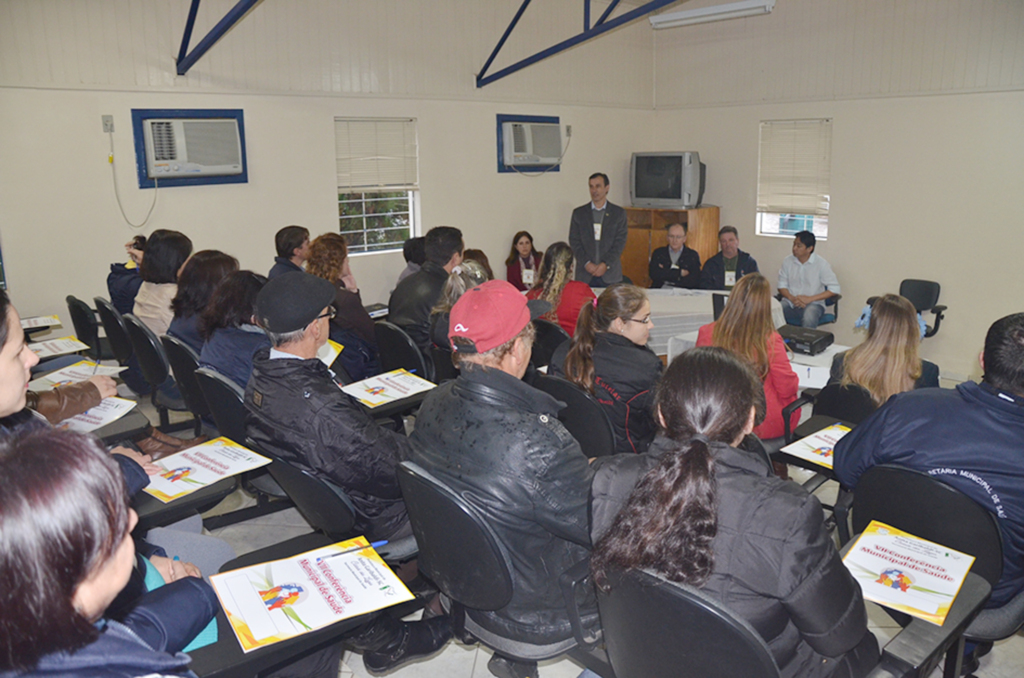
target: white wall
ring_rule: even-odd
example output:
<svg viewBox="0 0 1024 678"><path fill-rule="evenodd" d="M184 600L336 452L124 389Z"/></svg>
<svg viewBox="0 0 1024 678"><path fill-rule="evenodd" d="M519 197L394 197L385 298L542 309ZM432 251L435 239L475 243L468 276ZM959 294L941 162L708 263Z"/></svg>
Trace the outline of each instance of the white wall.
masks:
<svg viewBox="0 0 1024 678"><path fill-rule="evenodd" d="M816 249L837 271L844 292L836 340L849 344L862 340L851 326L868 296L897 290L902 278L928 278L942 284L941 303L950 306L940 333L922 343L922 356L938 363L946 375L956 378L979 375L976 358L988 326L998 317L1024 309L1019 292L1024 283L1019 257L1024 248L1024 202L1020 199L1024 167L1024 39L1024 4L985 0L910 0L893 3L868 0L785 0L769 16L656 33L656 124L653 145L661 149L697 149L708 166L707 202L722 206L722 222L739 228L742 248L751 252L773 283L783 258L790 253L791 240L754 235L759 125L760 120L833 117L830 237Z"/></svg>
<svg viewBox="0 0 1024 678"><path fill-rule="evenodd" d="M21 131L4 135L2 157L19 159L0 168L0 198L4 255L10 292L23 314L61 312L65 294L88 298L106 294L105 277L110 262L123 259L122 245L135 232L122 221L113 193L107 136L101 132L100 115L114 114L119 187L130 219L142 221L154 191L137 189L130 121L131 107L240 107L245 113L250 182L243 184L160 189L155 213L143 232L158 228L177 228L192 237L196 249L219 248L238 257L242 266L265 272L273 261L273 234L284 225L297 222L319 233L337 229L333 123L335 115L416 117L420 142L421 212L424 228L445 224L463 229L468 246L484 249L500 276L513 232L529 228L541 247L566 237L571 208L588 200L586 176L601 169L613 177L612 199L622 202L633 138L653 122L653 112L551 105L537 106L486 103L301 97L8 89L0 100L0 127ZM495 114L539 112L573 125L572 145L560 171L536 178L496 173ZM404 262L400 254L355 256L352 268L364 290L364 302L384 301Z"/></svg>

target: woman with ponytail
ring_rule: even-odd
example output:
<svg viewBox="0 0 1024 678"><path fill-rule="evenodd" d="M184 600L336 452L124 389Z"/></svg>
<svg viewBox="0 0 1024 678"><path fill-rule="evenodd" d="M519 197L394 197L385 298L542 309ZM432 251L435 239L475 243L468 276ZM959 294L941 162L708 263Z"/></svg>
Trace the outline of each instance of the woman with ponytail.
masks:
<svg viewBox="0 0 1024 678"><path fill-rule="evenodd" d="M573 280L574 256L571 247L566 242L557 242L548 247L541 263L538 278L527 294L527 298L532 300L539 299L550 303L553 309L543 317L552 322L556 322L571 336L575 329L578 316L582 307L596 298L590 287L582 282Z"/></svg>
<svg viewBox="0 0 1024 678"><path fill-rule="evenodd" d="M776 449L782 446L785 431L782 409L797 398L800 380L790 365L783 339L776 330L772 321L770 302L771 292L769 281L758 272L741 277L731 292L728 302L718 321L699 328L696 346L714 346L729 349L752 366L763 382L766 402L766 413L763 422L753 432L764 441L774 440L776 444L765 446ZM799 420L799 412L795 412L790 423L795 428Z"/></svg>
<svg viewBox="0 0 1024 678"><path fill-rule="evenodd" d="M596 459L592 489L592 572L596 586L607 587L609 569L648 568L671 580L699 587L751 624L767 643L784 678L807 676L813 678L864 677L878 661L878 645L868 628L860 587L847 571L823 524L821 504L798 485L774 477L764 456L737 449L764 415L764 392L760 379L747 361L722 348L694 348L674 359L658 387L655 404L662 429L646 454Z"/></svg>
<svg viewBox="0 0 1024 678"><path fill-rule="evenodd" d="M566 378L596 397L606 409L614 429L616 440L616 451L620 453L639 453L645 451L653 438L657 428L651 413L654 389L663 371L662 361L646 346L652 324L650 317L650 304L644 291L634 285L618 284L607 288L597 300L584 305L579 314L573 340L563 344L554 351L549 368L552 374Z"/></svg>

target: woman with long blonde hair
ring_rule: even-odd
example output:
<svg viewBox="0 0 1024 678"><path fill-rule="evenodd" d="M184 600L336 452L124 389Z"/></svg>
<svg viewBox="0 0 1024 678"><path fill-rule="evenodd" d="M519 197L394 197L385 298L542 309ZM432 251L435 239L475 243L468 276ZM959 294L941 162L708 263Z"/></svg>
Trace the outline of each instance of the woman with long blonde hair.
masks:
<svg viewBox="0 0 1024 678"><path fill-rule="evenodd" d="M767 406L765 420L754 431L763 441L784 437L785 428L782 413L784 407L797 398L799 380L789 363L783 339L776 331L772 319L770 302L771 290L768 280L758 272L742 276L734 287L719 321L700 327L696 346L716 346L731 350L751 365L763 381ZM792 426L798 422L799 413L793 413Z"/></svg>
<svg viewBox="0 0 1024 678"><path fill-rule="evenodd" d="M640 453L646 451L657 429L651 410L655 388L663 370L663 363L646 344L653 325L650 318L650 303L643 289L627 284L616 284L606 288L599 298L581 308L573 340L560 345L552 356L549 369L555 376L562 376L593 395L607 411L615 432L617 453Z"/></svg>
<svg viewBox="0 0 1024 678"><path fill-rule="evenodd" d="M894 294L887 294L876 299L872 307L867 339L861 344L833 358L830 383L839 383L843 386L859 386L869 393L876 407L882 405L893 395L917 388L938 387L939 370L937 365L921 359L918 354L921 337L916 310L909 300Z"/></svg>
<svg viewBox="0 0 1024 678"><path fill-rule="evenodd" d="M571 336L574 332L581 309L586 303L590 303L596 298L590 287L582 282L573 280L574 256L571 247L566 242L556 242L548 247L542 260L537 281L527 294L528 299L539 299L550 302L552 309L544 318L557 323Z"/></svg>

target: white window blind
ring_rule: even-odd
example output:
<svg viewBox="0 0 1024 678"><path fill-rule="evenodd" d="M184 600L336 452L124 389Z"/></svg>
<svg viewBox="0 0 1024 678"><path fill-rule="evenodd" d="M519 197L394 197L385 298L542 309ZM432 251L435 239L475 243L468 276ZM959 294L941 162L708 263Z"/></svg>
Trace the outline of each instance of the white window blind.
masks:
<svg viewBox="0 0 1024 678"><path fill-rule="evenodd" d="M418 175L416 121L412 119L359 119L335 118L338 189L388 190L399 189L418 190Z"/></svg>
<svg viewBox="0 0 1024 678"><path fill-rule="evenodd" d="M760 125L760 136L757 211L763 213L810 215L828 217L830 201L831 119L763 121Z"/></svg>

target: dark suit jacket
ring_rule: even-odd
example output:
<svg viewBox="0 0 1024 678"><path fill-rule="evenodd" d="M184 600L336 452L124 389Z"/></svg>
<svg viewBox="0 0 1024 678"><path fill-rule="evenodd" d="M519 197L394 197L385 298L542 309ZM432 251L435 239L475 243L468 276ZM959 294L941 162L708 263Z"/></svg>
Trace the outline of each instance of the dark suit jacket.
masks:
<svg viewBox="0 0 1024 678"><path fill-rule="evenodd" d="M575 209L572 214L570 227L569 242L576 259L576 272L575 279L589 284L592 277L585 269L586 262L605 263L609 269L602 278L607 284L620 282L622 278L621 256L626 244L628 228L625 210L607 201L602 224L601 240L595 242L591 202Z"/></svg>
<svg viewBox="0 0 1024 678"><path fill-rule="evenodd" d="M694 250L685 246L679 257L678 268L673 269L668 246L656 248L652 254L649 266L649 276L652 280L651 288L660 288L664 286L695 289L700 287L701 273L700 255ZM680 274L680 269L688 271L688 275L682 278Z"/></svg>

